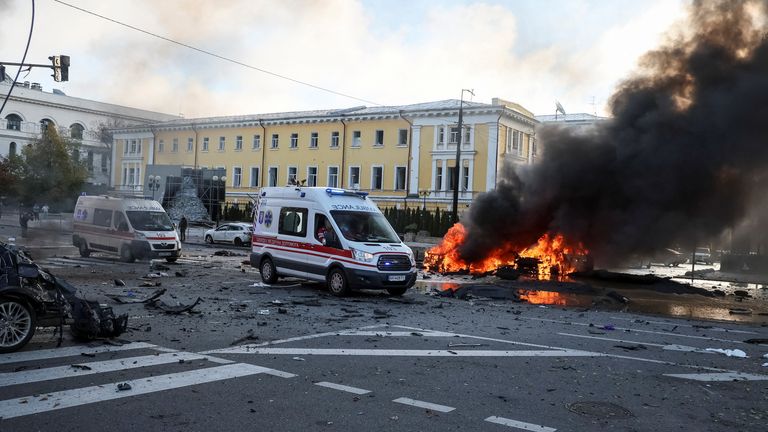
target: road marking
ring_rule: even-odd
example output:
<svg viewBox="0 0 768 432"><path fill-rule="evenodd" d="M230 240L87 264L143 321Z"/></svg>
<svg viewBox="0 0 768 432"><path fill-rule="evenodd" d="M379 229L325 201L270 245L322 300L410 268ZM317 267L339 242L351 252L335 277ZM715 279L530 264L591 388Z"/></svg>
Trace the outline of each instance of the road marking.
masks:
<svg viewBox="0 0 768 432"><path fill-rule="evenodd" d="M416 357L593 357L606 356L606 354L576 350L476 350L407 350L385 349L326 349L304 348L268 348L234 347L228 350L219 350L220 353L237 354L259 354L282 355L325 355L348 356L393 356Z"/></svg>
<svg viewBox="0 0 768 432"><path fill-rule="evenodd" d="M327 382L318 382L314 384L318 386L334 389L347 392L355 394L360 395L371 393L372 391L359 388L338 384Z"/></svg>
<svg viewBox="0 0 768 432"><path fill-rule="evenodd" d="M715 338L699 336L679 334L678 333L643 330L620 327L615 327L615 330L634 332L641 333L658 334L666 336L690 338L694 339L732 343L736 343L743 344L743 341L726 339ZM559 320L539 318L520 317L520 319L530 320L534 320L572 325L584 326L588 326L591 324L581 323Z"/></svg>
<svg viewBox="0 0 768 432"><path fill-rule="evenodd" d="M659 344L646 342L632 341L627 340L585 335L581 335L566 333L556 333L559 335L581 338L593 339L632 344L638 344L646 346L650 346L659 347L665 350L671 351L692 352L710 354L714 354L713 352L698 348L689 346L673 344Z"/></svg>
<svg viewBox="0 0 768 432"><path fill-rule="evenodd" d="M427 409L434 411L442 412L446 413L455 410L455 408L443 405L436 404L428 402L411 399L402 397L397 399L393 400L393 402Z"/></svg>
<svg viewBox="0 0 768 432"><path fill-rule="evenodd" d="M90 354L137 349L148 349L155 348L155 345L141 342L135 342L119 346L106 346L94 347L72 346L68 347L33 351L24 351L0 356L0 364L24 362L52 358L56 358L74 356L78 356L82 353Z"/></svg>
<svg viewBox="0 0 768 432"><path fill-rule="evenodd" d="M342 331L335 334L341 336L356 336L400 337L454 337L457 335L453 333L434 331L429 331L419 332L419 334L414 334L415 332L372 331L371 331Z"/></svg>
<svg viewBox="0 0 768 432"><path fill-rule="evenodd" d="M724 381L761 381L768 380L768 375L762 375L750 374L735 372L728 372L726 373L693 374L663 374L666 376L678 378L709 382Z"/></svg>
<svg viewBox="0 0 768 432"><path fill-rule="evenodd" d="M5 373L0 374L0 387L14 385L73 377L131 369L173 363L184 361L203 360L207 356L185 352L181 352L174 354L164 354L125 358L93 362L74 363L70 365L25 371Z"/></svg>
<svg viewBox="0 0 768 432"><path fill-rule="evenodd" d="M124 391L117 391L118 382L57 392L0 401L0 418L6 419L99 402L141 395L156 392L229 379L264 373L267 368L241 363L233 364L145 378L128 381L132 389Z"/></svg>
<svg viewBox="0 0 768 432"><path fill-rule="evenodd" d="M654 321L648 320L643 320L642 319L643 323L648 323L664 325L671 325L681 327L696 328L703 331L711 331L732 333L751 334L760 334L752 331L737 330L720 327L715 327L705 328L701 326L697 327L693 325L673 322ZM611 319L629 321L635 322L637 319L618 317L611 317Z"/></svg>
<svg viewBox="0 0 768 432"><path fill-rule="evenodd" d="M539 432L554 432L558 429L553 428L530 423L523 422L496 416L492 416L485 419L488 422L530 431Z"/></svg>

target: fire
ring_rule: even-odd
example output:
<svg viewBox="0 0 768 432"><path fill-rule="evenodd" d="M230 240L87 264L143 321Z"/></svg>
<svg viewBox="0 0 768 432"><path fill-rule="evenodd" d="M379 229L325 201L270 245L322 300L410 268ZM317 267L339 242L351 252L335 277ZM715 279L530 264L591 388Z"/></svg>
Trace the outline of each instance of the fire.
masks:
<svg viewBox="0 0 768 432"><path fill-rule="evenodd" d="M474 274L491 272L503 266L511 266L520 269L524 262L539 264L533 271L541 278L547 278L554 275L564 275L577 270L577 264L573 258L586 256L589 252L580 244L570 244L562 234L545 234L540 237L536 244L525 248L516 247L510 242L502 242L499 247L493 250L482 260L478 262L466 262L460 257L458 249L464 243L466 236L466 228L458 222L448 231L440 244L428 250L425 255L424 262L425 269L441 273L467 271Z"/></svg>

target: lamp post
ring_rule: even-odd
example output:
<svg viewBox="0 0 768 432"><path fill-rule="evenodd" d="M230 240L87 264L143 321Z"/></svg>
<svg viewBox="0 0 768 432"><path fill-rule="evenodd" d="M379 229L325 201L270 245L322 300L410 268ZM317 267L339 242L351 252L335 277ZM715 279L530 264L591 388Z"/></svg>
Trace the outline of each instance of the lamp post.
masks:
<svg viewBox="0 0 768 432"><path fill-rule="evenodd" d="M214 205L215 211L215 217L216 227L219 223L219 213L220 208L219 205L220 201L219 192L220 184L224 187L226 180L226 176L217 177L215 174L212 178L212 182L215 193L214 201L215 201Z"/></svg>
<svg viewBox="0 0 768 432"><path fill-rule="evenodd" d="M147 185L148 189L152 191L152 199L155 200L155 193L158 189L159 191L161 178L159 175L149 175L148 178Z"/></svg>
<svg viewBox="0 0 768 432"><path fill-rule="evenodd" d="M463 133L463 96L464 92L469 92L473 97L475 92L471 89L462 89L461 93L459 114L458 119L458 139L456 152L455 171L453 178L453 201L452 220L454 223L458 223L458 203L459 179L461 172L461 149Z"/></svg>
<svg viewBox="0 0 768 432"><path fill-rule="evenodd" d="M426 211L426 199L431 193L431 191L427 190L423 190L419 192L419 194L423 199L423 211Z"/></svg>

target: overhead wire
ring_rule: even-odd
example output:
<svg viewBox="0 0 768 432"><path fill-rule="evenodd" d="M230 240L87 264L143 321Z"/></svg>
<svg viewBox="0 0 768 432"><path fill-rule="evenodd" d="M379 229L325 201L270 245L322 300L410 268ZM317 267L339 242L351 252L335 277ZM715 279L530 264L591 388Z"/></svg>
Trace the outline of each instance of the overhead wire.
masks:
<svg viewBox="0 0 768 432"><path fill-rule="evenodd" d="M178 41L126 23L117 20L60 0L53 0L60 4L125 27L186 48L207 55L272 76L336 95L374 105L382 106L382 104L372 101L360 98L324 87L303 81L242 62L183 42Z"/></svg>
<svg viewBox="0 0 768 432"><path fill-rule="evenodd" d="M24 53L22 59L20 63L23 65L25 62L31 42L34 27L35 15L35 0L31 0L32 8L31 21L29 33L27 42ZM20 66L19 67L13 81L3 102L2 106L0 106L0 114L1 114L8 101L13 90L14 89L23 66ZM6 79L3 75L2 80Z"/></svg>

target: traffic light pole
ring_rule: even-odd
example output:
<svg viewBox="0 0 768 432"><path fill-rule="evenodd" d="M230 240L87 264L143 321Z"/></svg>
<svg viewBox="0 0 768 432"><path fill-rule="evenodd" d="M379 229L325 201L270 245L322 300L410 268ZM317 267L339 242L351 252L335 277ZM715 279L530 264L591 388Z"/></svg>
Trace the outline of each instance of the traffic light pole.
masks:
<svg viewBox="0 0 768 432"><path fill-rule="evenodd" d="M36 67L51 68L54 72L53 78L57 82L68 81L68 71L70 64L70 57L65 55L58 55L56 56L50 56L49 59L52 63L51 65L43 64L22 63L6 62L0 61L0 69L3 73L0 81L4 79L4 66L14 66L27 67L31 68Z"/></svg>

